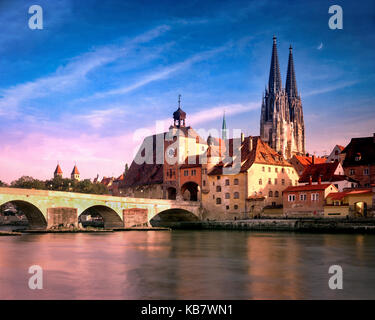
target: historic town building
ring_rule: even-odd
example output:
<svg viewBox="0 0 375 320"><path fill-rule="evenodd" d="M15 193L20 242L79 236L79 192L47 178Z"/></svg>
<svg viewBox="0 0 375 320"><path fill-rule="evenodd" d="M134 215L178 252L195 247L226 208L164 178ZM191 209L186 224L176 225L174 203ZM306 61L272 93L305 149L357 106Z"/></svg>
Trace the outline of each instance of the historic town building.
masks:
<svg viewBox="0 0 375 320"><path fill-rule="evenodd" d="M61 177L62 179L63 173L63 172L59 164L58 164L54 172L54 178Z"/></svg>
<svg viewBox="0 0 375 320"><path fill-rule="evenodd" d="M361 187L369 187L373 184L375 184L375 132L372 137L368 137L352 138L350 143L341 152L341 154L344 158L343 165L345 174L354 179L359 181Z"/></svg>
<svg viewBox="0 0 375 320"><path fill-rule="evenodd" d="M260 136L263 141L266 142L286 159L290 159L294 154L301 155L305 155L305 132L301 99L298 93L295 74L292 47L289 50L289 58L285 90L282 85L277 49L276 37L274 37L268 86L265 91L262 102L260 126Z"/></svg>
<svg viewBox="0 0 375 320"><path fill-rule="evenodd" d="M293 166L296 170L299 175L301 176L304 170L309 166L313 164L326 163L328 159L319 157L314 156L310 156L308 155L304 156L294 155L289 161Z"/></svg>
<svg viewBox="0 0 375 320"><path fill-rule="evenodd" d="M298 174L290 163L258 137L245 137L242 134L241 138L235 139L228 139L229 143L225 146L230 149L224 158L216 157L222 161L215 160L215 164L203 177L202 201L205 209L207 209L209 219L222 219L227 220L247 218L260 215L265 207L276 209L282 205L282 192L286 187L298 184ZM237 169L234 168L238 165Z"/></svg>
<svg viewBox="0 0 375 320"><path fill-rule="evenodd" d="M71 179L76 181L80 181L80 174L76 165L75 164L71 174Z"/></svg>

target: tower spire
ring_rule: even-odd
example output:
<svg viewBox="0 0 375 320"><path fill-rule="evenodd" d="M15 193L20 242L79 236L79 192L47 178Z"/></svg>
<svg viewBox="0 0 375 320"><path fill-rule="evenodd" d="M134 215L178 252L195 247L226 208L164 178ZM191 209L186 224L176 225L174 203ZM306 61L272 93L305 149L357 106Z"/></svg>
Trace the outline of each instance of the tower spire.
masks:
<svg viewBox="0 0 375 320"><path fill-rule="evenodd" d="M277 45L276 38L274 35L273 40L273 46L272 53L270 70L269 79L269 83L268 87L269 91L274 93L280 91L282 87L281 77L277 51Z"/></svg>
<svg viewBox="0 0 375 320"><path fill-rule="evenodd" d="M227 139L227 129L226 124L225 113L225 109L224 111L223 117L222 128L222 139L225 140Z"/></svg>
<svg viewBox="0 0 375 320"><path fill-rule="evenodd" d="M289 56L287 73L286 84L286 91L289 97L297 97L298 95L294 66L293 55L292 51L292 47L290 44L289 51Z"/></svg>

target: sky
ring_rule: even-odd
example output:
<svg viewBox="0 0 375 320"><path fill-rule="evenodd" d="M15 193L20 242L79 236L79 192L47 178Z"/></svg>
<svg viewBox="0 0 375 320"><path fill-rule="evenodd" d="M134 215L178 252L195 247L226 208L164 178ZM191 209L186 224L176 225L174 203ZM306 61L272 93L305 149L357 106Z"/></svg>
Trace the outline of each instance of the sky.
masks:
<svg viewBox="0 0 375 320"><path fill-rule="evenodd" d="M187 114L187 124L207 132L220 129L224 110L228 130L240 129L247 135L259 135L260 109L263 92L268 81L273 35L277 37L278 49L282 80L285 85L289 44L293 46L297 85L303 104L307 152L319 155L330 152L336 144L347 145L352 137L371 136L375 130L375 32L375 1L369 1L250 1L191 1L111 0L107 1L37 0L43 11L43 30L29 29L29 8L36 1L0 0L0 180L8 183L25 174L40 179L51 178L58 161L67 178L76 163L83 179L99 176L118 176L123 172L125 163L131 163L135 152L145 135L157 132L155 121L163 121L165 129L172 123L172 114L177 108L178 94L182 95L182 108ZM329 7L334 4L343 8L343 30L333 30L328 27Z"/></svg>

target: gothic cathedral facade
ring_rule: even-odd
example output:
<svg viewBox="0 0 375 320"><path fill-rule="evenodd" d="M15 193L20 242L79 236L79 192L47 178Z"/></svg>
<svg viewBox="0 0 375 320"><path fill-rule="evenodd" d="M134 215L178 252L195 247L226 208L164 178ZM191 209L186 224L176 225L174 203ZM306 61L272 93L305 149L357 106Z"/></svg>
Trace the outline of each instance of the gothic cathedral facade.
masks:
<svg viewBox="0 0 375 320"><path fill-rule="evenodd" d="M260 128L260 136L263 141L268 143L273 149L287 159L291 158L295 155L305 155L305 132L301 99L298 94L293 59L292 47L289 48L289 58L285 90L282 86L277 50L276 38L274 36L268 87L265 91L262 101Z"/></svg>

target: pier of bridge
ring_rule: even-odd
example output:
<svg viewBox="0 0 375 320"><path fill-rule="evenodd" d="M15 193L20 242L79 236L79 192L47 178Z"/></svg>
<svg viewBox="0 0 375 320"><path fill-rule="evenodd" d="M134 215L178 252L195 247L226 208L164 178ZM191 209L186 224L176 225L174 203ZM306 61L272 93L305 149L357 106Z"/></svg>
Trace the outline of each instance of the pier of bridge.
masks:
<svg viewBox="0 0 375 320"><path fill-rule="evenodd" d="M0 206L9 203L13 204L26 215L31 229L44 229L64 225L71 225L78 226L79 216L87 213L93 210L103 218L105 228L119 228L150 224L151 220L173 215L175 220L186 221L197 221L202 219L202 209L199 202L153 199L118 197L107 195L99 195L56 191L28 189L6 188L0 188Z"/></svg>

